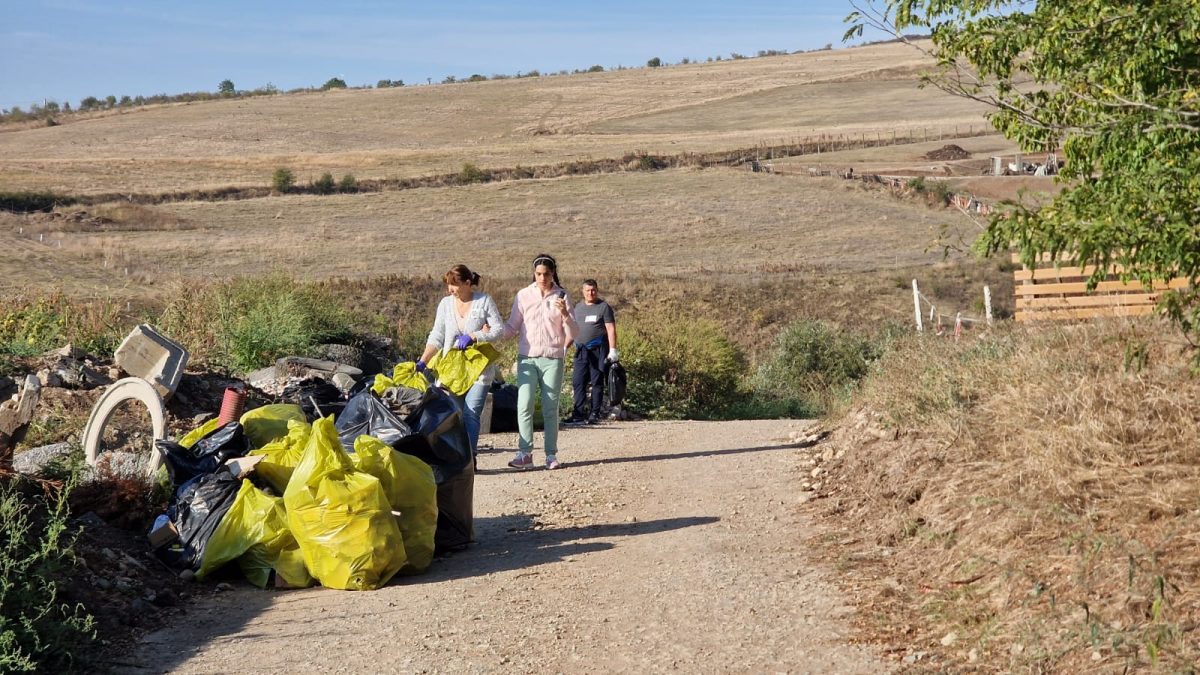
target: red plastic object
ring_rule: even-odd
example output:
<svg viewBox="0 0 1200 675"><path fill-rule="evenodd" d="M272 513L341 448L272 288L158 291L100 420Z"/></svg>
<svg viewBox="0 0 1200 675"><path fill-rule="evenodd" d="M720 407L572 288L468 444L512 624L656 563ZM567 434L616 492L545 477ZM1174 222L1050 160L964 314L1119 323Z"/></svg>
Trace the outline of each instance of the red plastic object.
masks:
<svg viewBox="0 0 1200 675"><path fill-rule="evenodd" d="M234 387L230 387L225 389L222 403L218 419L218 425L223 426L231 422L239 420L243 413L245 405L246 395L245 390Z"/></svg>

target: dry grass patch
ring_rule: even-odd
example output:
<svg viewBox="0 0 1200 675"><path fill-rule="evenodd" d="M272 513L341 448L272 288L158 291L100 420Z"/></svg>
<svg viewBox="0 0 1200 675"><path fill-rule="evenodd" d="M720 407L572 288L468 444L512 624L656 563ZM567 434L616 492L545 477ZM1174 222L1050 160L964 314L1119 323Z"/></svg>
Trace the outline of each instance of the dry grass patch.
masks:
<svg viewBox="0 0 1200 675"><path fill-rule="evenodd" d="M1188 373L1179 338L1156 322L1031 327L1007 326L973 340L913 339L885 358L878 372L868 380L854 410L845 415L832 443L847 454L834 482L838 487L824 509L845 548L837 550L864 611L864 632L898 654L937 654L931 669L975 667L982 672L1071 672L1149 668L1186 669L1200 658L1197 628L1200 615L1200 554L1195 533L1200 530L1200 383Z"/></svg>
<svg viewBox="0 0 1200 675"><path fill-rule="evenodd" d="M959 217L956 213L930 209L835 179L816 181L723 169L693 170L683 169L351 195L278 197L237 201L159 205L155 211L196 226L190 229L64 234L51 245L26 238L20 245L62 270L103 273L105 260L122 272L128 259L131 279L160 286L169 280L258 275L277 270L308 279L343 277L365 278L391 274L439 276L451 265L461 261L489 276L524 275L531 256L542 249L557 255L567 280L620 273L689 274L731 273L755 275L800 272L810 275L869 272L933 264L941 259L940 251L926 250L941 229ZM0 267L24 268L24 253L0 251Z"/></svg>

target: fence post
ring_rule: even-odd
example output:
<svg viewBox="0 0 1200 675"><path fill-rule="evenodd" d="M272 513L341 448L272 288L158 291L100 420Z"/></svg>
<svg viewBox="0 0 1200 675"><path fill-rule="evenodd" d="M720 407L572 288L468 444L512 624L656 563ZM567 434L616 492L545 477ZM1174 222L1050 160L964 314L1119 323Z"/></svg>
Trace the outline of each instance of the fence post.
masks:
<svg viewBox="0 0 1200 675"><path fill-rule="evenodd" d="M914 277L912 281L914 307L915 313L916 327L918 332L923 332L923 320L920 303L920 296L917 281Z"/></svg>
<svg viewBox="0 0 1200 675"><path fill-rule="evenodd" d="M984 296L984 302L985 314L987 325L991 326L993 323L993 317L991 295L989 286L985 284L983 288Z"/></svg>

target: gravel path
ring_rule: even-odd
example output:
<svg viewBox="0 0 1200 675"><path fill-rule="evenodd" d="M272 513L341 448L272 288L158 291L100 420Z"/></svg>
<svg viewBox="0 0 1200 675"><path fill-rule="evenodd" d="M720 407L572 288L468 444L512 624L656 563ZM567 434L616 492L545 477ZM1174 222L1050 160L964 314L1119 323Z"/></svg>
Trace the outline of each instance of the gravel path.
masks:
<svg viewBox="0 0 1200 675"><path fill-rule="evenodd" d="M561 438L563 470L514 472L504 467L516 440L510 433L483 437L501 449L482 452L476 484L476 547L436 561L427 575L400 581L376 592L355 593L321 589L268 593L241 584L194 607L179 622L147 636L122 672L454 672L806 672L879 673L891 668L873 652L845 642L851 608L843 606L830 580L834 572L804 559L803 544L810 523L798 509L799 452L789 438L807 425L792 421L615 423L564 431Z"/></svg>

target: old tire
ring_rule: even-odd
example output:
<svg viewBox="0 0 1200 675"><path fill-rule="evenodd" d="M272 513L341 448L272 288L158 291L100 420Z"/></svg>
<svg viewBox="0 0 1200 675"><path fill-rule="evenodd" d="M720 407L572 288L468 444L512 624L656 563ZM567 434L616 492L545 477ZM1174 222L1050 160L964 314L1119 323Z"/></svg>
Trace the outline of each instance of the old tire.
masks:
<svg viewBox="0 0 1200 675"><path fill-rule="evenodd" d="M150 383L140 378L132 377L122 379L110 386L93 407L83 434L83 445L87 463L94 467L98 459L101 441L105 427L120 404L130 400L140 401L150 411L154 441L166 439L166 412L162 397ZM163 459L158 451L152 449L146 466L147 476L154 476Z"/></svg>

